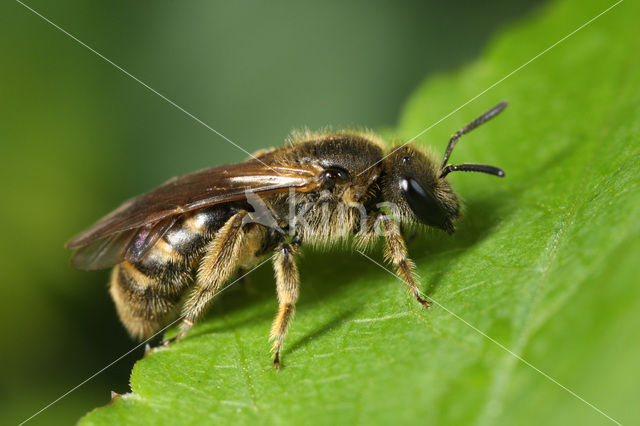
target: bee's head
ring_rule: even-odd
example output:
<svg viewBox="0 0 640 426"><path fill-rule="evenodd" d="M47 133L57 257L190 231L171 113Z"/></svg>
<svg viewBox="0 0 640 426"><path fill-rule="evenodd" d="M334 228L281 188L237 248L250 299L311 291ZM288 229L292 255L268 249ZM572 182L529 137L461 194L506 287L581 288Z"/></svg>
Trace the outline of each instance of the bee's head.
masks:
<svg viewBox="0 0 640 426"><path fill-rule="evenodd" d="M446 178L449 173L456 171L468 171L485 173L500 177L505 177L504 171L496 167L479 164L446 165L453 148L461 136L494 117L506 108L506 102L502 102L466 126L454 135L449 142L443 159L440 165L428 155L413 147L406 144L396 149L384 160L385 180L383 186L385 200L395 204L404 220L415 221L444 230L449 233L453 233L455 229L455 222L460 218L460 205L457 197Z"/></svg>
<svg viewBox="0 0 640 426"><path fill-rule="evenodd" d="M419 222L423 224L441 229L449 233L454 232L456 220L460 217L460 205L457 197L446 178L440 178L440 171L435 161L427 154L407 144L391 154L385 161L385 175L383 189L386 201L393 203L404 220L411 222Z"/></svg>

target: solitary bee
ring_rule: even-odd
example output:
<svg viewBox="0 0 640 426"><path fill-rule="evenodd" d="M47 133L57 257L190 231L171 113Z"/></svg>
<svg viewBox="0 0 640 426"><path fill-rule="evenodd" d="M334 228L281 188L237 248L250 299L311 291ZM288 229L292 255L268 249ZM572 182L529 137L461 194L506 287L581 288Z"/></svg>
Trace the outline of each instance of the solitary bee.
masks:
<svg viewBox="0 0 640 426"><path fill-rule="evenodd" d="M354 132L306 133L293 134L288 146L259 152L246 162L210 168L170 180L151 191L128 201L67 244L67 248L76 250L71 264L78 269L93 270L113 267L110 284L110 292L122 322L132 336L141 339L151 336L181 313L182 321L175 341L182 339L234 273L250 267L272 254L279 308L271 329L274 367L279 367L283 341L293 316L299 292L299 280L295 257L302 244L323 245L351 237L359 247L366 247L380 235L385 239L385 256L394 266L413 297L423 306L429 307L429 302L421 297L412 261L408 257L400 225L415 223L437 228L451 234L460 215L460 203L445 176L454 171L480 172L503 177L505 172L496 167L477 164L447 165L451 152L460 137L497 115L507 106L502 102L454 134L450 140L441 164L417 147L404 144L385 153L385 144L375 134Z"/></svg>

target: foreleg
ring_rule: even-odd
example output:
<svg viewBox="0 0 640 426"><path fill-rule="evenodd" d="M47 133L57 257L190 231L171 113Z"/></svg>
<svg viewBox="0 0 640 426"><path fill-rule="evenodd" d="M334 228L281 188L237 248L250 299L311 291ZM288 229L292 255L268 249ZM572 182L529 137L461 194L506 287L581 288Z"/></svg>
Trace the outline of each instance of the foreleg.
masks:
<svg viewBox="0 0 640 426"><path fill-rule="evenodd" d="M427 308L430 308L430 302L421 297L420 291L416 283L417 277L414 271L415 267L414 263L408 256L406 245L401 233L400 228L390 217L384 214L380 214L378 219L384 232L385 246L385 258L395 266L397 274L401 277L407 286L409 291L417 301Z"/></svg>

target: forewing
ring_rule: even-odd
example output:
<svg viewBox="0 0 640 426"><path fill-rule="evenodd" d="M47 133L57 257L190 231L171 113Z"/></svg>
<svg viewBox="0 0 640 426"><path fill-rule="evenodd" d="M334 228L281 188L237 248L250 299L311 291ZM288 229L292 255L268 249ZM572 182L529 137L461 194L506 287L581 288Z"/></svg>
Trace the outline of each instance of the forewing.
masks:
<svg viewBox="0 0 640 426"><path fill-rule="evenodd" d="M317 189L321 183L320 166L310 163L302 167L267 166L255 159L246 162L206 169L170 180L149 192L128 201L84 232L73 238L66 246L71 249L79 249L72 262L73 266L83 269L99 269L111 266L125 258L134 260L138 258L169 229L178 215L207 206L245 199L247 191L259 194L266 194L286 191L290 188L302 192L308 192Z"/></svg>
<svg viewBox="0 0 640 426"><path fill-rule="evenodd" d="M77 269L86 270L95 270L108 268L122 261L125 252L136 230L125 231L96 240L83 247L79 248L74 254L71 260L71 265Z"/></svg>
<svg viewBox="0 0 640 426"><path fill-rule="evenodd" d="M74 254L71 263L75 268L85 270L95 270L108 268L124 260L135 261L139 260L146 251L154 245L175 223L178 216L171 216L156 222L144 225L140 227L129 230L116 233L94 241L85 246L78 248Z"/></svg>

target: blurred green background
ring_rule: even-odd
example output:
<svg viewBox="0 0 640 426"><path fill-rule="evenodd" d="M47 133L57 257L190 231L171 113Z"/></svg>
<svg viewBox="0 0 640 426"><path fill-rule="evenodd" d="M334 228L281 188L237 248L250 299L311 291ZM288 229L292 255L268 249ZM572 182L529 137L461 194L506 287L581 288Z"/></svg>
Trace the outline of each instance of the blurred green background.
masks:
<svg viewBox="0 0 640 426"><path fill-rule="evenodd" d="M107 271L84 273L70 268L64 242L130 196L141 193L172 176L213 165L242 160L246 155L16 2L9 0L0 4L0 100L0 151L3 191L0 296L5 304L0 313L3 343L0 358L0 424L18 423L134 346L119 323L106 290ZM496 31L534 12L540 5L533 0L480 2L332 2L302 5L297 2L186 2L164 1L145 3L30 0L25 3L251 152L260 148L279 145L293 127L366 126L378 129L394 127L402 104L417 85L432 73L454 70L477 56ZM110 391L127 392L130 367L143 353L136 351L33 420L33 424L71 424L87 411L108 401Z"/></svg>

